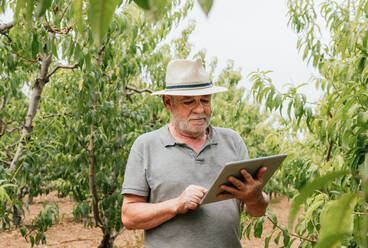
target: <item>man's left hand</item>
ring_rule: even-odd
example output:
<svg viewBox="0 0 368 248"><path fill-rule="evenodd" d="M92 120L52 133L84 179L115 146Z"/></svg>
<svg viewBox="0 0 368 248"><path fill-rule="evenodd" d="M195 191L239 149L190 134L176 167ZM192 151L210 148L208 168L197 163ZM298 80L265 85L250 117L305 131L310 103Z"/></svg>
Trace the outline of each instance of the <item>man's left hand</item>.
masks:
<svg viewBox="0 0 368 248"><path fill-rule="evenodd" d="M268 169L265 167L260 168L257 173L257 178L255 179L245 170L241 170L240 172L244 178L244 182L232 176L230 176L227 180L235 186L233 187L225 185L221 185L220 188L222 190L228 192L228 193L219 194L217 197L223 199L227 199L236 198L242 201L247 205L256 205L261 204L265 201L264 196L262 192L262 179L264 172Z"/></svg>

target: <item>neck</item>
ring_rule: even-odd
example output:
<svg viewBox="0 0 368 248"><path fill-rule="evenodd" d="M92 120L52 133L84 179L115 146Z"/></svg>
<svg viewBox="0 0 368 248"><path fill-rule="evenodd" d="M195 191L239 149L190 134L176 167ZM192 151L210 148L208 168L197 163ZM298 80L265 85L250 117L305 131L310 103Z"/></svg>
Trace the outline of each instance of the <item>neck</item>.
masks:
<svg viewBox="0 0 368 248"><path fill-rule="evenodd" d="M188 133L182 132L176 128L174 124L170 122L169 126L169 130L170 132L177 141L185 143L195 151L198 153L200 149L205 142L207 137L207 133L206 131L199 133Z"/></svg>
<svg viewBox="0 0 368 248"><path fill-rule="evenodd" d="M207 130L205 130L202 132L198 133L188 132L184 132L180 130L171 122L169 125L169 129L171 133L174 137L175 138L179 140L199 140L206 139L207 137Z"/></svg>

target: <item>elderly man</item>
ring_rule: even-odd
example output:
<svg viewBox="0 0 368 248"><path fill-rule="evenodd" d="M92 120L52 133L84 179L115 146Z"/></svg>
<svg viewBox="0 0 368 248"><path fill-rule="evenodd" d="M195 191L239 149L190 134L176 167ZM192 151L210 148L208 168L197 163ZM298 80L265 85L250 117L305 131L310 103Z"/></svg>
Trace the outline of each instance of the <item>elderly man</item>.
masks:
<svg viewBox="0 0 368 248"><path fill-rule="evenodd" d="M145 248L168 247L172 248L217 247L225 248L241 247L239 226L242 204L245 204L246 211L253 216L264 216L268 202L267 196L261 189L262 176L266 168L259 169L256 180L244 170L241 171L244 181L233 177L228 178L234 187L224 185L220 186L225 193L218 195L223 201L202 205L200 203L210 185L226 162L246 159L248 155L246 147L241 137L232 130L224 128L214 127L209 124L211 116L211 94L222 92L228 89L215 86L211 83L200 59L195 61L185 60L177 60L170 63L167 68L166 81L166 89L152 94L161 95L166 109L171 113L171 122L156 131L144 134L137 139L131 149L126 169L122 192L124 199L122 210L122 221L127 229L145 229Z"/></svg>

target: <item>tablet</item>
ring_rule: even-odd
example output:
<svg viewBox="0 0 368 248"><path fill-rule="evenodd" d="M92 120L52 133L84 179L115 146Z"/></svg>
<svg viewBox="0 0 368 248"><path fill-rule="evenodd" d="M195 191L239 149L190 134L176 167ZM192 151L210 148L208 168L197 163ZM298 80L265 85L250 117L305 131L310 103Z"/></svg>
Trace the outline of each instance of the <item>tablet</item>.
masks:
<svg viewBox="0 0 368 248"><path fill-rule="evenodd" d="M267 171L263 174L263 178L262 187L263 187L279 167L287 155L283 154L270 156L252 159L238 161L228 162L225 166L220 172L216 178L212 183L210 188L202 200L200 204L205 204L219 201L227 199L220 199L215 196L223 192L219 187L223 184L233 186L227 179L230 175L240 179L242 181L244 181L243 177L240 172L243 169L247 170L255 179L258 170L262 167L267 167Z"/></svg>

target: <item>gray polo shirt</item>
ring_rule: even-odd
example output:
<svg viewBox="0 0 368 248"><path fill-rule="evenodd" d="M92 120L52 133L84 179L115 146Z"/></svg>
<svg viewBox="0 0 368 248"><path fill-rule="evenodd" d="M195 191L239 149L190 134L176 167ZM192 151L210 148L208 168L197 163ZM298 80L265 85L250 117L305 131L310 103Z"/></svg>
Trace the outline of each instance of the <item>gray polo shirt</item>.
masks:
<svg viewBox="0 0 368 248"><path fill-rule="evenodd" d="M132 194L142 196L148 196L148 202L157 203L177 197L191 184L202 186L208 189L215 178L226 162L244 159L248 158L248 152L242 139L234 130L210 126L208 138L198 154L191 148L184 143L177 142L168 130L168 124L159 129L142 135L136 140L131 149L125 172L122 194ZM201 206L195 210L187 213L178 215L157 227L149 230L145 230L145 248L174 247L178 248L229 247L241 247L239 230L240 220L240 201L231 199Z"/></svg>

